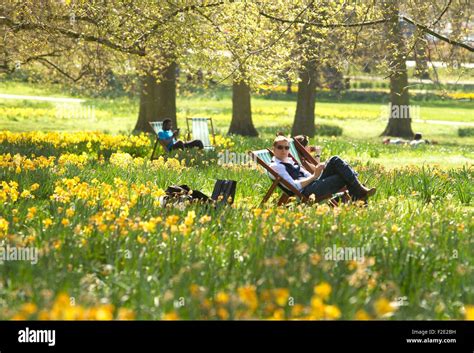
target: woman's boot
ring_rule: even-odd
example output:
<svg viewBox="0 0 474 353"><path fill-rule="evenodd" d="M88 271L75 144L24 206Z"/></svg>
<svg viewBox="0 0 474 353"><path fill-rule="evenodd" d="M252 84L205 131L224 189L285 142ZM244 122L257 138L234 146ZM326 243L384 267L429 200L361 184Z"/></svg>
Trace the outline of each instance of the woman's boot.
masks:
<svg viewBox="0 0 474 353"><path fill-rule="evenodd" d="M356 179L356 180L349 190L354 201L355 200L360 200L367 201L368 197L373 196L376 192L376 188L367 188Z"/></svg>

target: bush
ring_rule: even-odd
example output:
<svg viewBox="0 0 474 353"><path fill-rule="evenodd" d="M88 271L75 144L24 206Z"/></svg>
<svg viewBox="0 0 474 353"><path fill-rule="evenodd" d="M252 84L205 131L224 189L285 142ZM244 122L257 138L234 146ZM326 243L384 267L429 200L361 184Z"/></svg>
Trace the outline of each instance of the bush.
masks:
<svg viewBox="0 0 474 353"><path fill-rule="evenodd" d="M317 124L316 127L316 135L325 136L338 136L342 135L343 128L339 127L340 126L321 124Z"/></svg>
<svg viewBox="0 0 474 353"><path fill-rule="evenodd" d="M470 127L466 128L459 128L458 131L458 136L461 137L467 137L474 136L474 128Z"/></svg>

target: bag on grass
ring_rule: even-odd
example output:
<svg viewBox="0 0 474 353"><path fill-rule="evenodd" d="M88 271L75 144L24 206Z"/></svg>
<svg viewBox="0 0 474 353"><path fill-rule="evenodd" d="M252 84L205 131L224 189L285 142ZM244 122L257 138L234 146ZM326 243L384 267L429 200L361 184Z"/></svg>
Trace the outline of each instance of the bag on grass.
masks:
<svg viewBox="0 0 474 353"><path fill-rule="evenodd" d="M184 185L172 185L168 187L165 191L166 195L162 200L162 206L166 205L170 201L177 203L183 203L187 201L191 202L195 201L199 201L207 203L211 201L211 200L208 196L197 190L191 190L188 185L182 184Z"/></svg>
<svg viewBox="0 0 474 353"><path fill-rule="evenodd" d="M169 202L173 202L176 204L188 202L199 202L217 204L232 204L235 198L236 186L236 181L230 180L217 180L211 198L210 198L199 190L192 190L188 185L170 185L165 191L166 195L161 200L161 206L165 206Z"/></svg>
<svg viewBox="0 0 474 353"><path fill-rule="evenodd" d="M237 182L233 180L217 180L215 184L213 192L211 198L215 201L220 204L231 204L234 202L236 190L236 186Z"/></svg>

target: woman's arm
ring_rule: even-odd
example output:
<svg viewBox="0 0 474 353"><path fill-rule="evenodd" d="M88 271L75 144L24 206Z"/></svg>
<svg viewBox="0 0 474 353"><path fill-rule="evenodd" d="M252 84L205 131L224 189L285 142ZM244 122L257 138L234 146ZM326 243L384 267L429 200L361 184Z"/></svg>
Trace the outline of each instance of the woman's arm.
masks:
<svg viewBox="0 0 474 353"><path fill-rule="evenodd" d="M309 168L307 168L310 173L311 171L311 174L315 174L317 179L319 177L324 169L325 166L324 163L320 163L316 165L313 164L308 162L309 161L305 161L305 165Z"/></svg>
<svg viewBox="0 0 474 353"><path fill-rule="evenodd" d="M312 175L304 179L299 179L298 182L300 183L301 187L301 189L308 185L319 177L319 175L313 174Z"/></svg>
<svg viewBox="0 0 474 353"><path fill-rule="evenodd" d="M315 176L316 174L316 179L319 178L323 171L325 167L325 165L324 163L320 163L316 166L312 165L314 173Z"/></svg>

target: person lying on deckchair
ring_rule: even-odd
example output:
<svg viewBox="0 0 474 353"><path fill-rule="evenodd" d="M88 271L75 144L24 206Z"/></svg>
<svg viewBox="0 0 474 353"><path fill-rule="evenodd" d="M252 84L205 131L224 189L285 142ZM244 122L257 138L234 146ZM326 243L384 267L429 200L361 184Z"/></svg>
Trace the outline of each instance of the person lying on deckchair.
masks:
<svg viewBox="0 0 474 353"><path fill-rule="evenodd" d="M273 143L273 150L274 156L270 165L278 174L292 185L304 195L309 197L313 194L317 197L324 195L336 193L342 188L346 186L353 200L360 200L367 201L367 198L375 194L376 188L366 188L357 178L358 174L353 170L349 164L337 156L332 156L324 163L318 163L315 168L312 174L289 157L289 138L280 135L276 137Z"/></svg>
<svg viewBox="0 0 474 353"><path fill-rule="evenodd" d="M169 151L177 149L191 148L196 147L200 149L204 148L202 141L198 140L187 141L177 140L179 133L179 129L172 131L172 123L171 119L164 119L162 130L158 134L158 138L163 141Z"/></svg>

